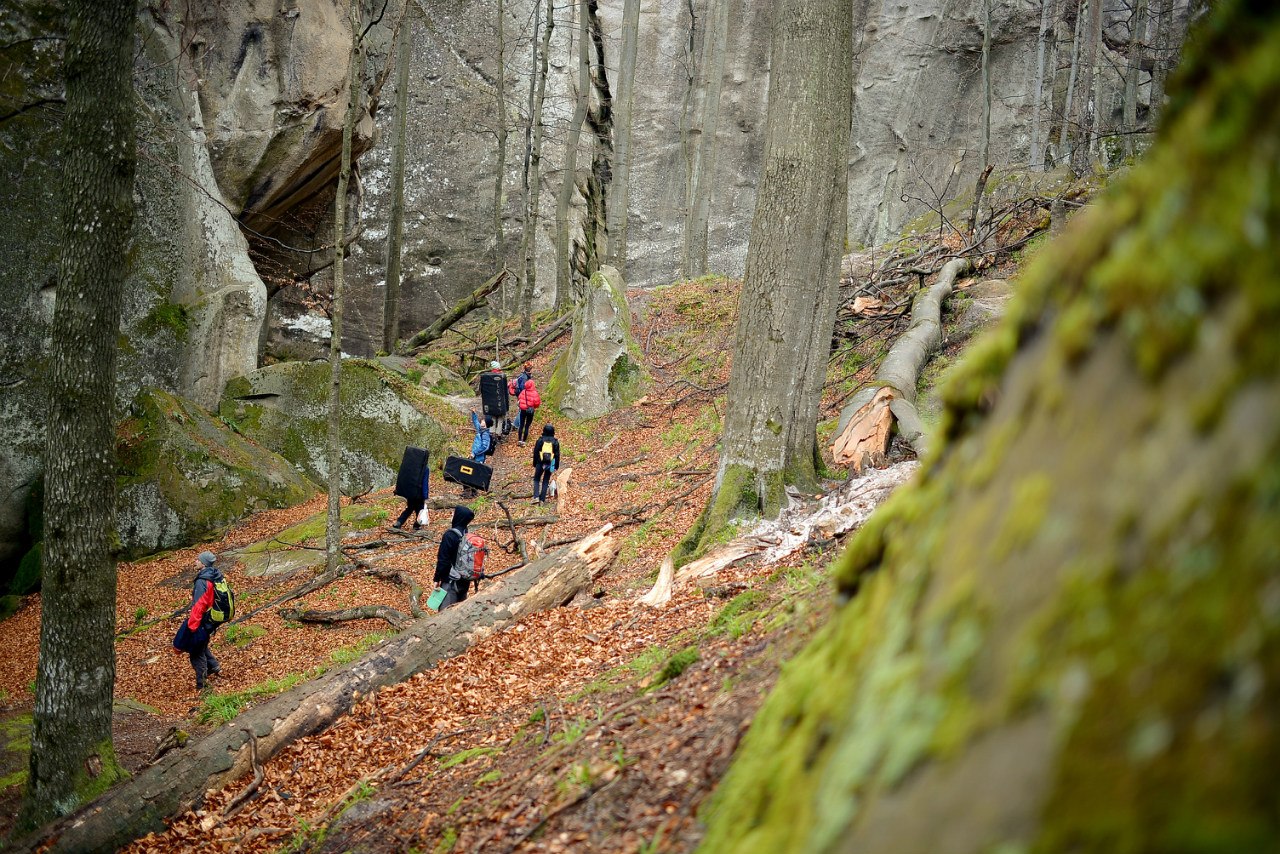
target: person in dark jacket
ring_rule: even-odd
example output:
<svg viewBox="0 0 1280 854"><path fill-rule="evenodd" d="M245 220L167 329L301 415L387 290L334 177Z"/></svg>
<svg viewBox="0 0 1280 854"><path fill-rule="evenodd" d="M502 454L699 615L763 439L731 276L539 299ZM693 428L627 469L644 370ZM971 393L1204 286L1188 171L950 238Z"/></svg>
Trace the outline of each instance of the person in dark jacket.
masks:
<svg viewBox="0 0 1280 854"><path fill-rule="evenodd" d="M206 678L220 675L220 664L209 649L209 645L219 624L214 623L209 611L214 601L214 585L224 580L223 574L216 564L216 557L212 552L204 551L198 556L197 565L198 571L194 581L192 599L187 625L192 632L203 629L200 641L188 651L188 656L195 675L197 691L205 689Z"/></svg>
<svg viewBox="0 0 1280 854"><path fill-rule="evenodd" d="M450 528L442 536L438 550L434 580L436 585L446 590L446 595L440 607L441 611L450 606L466 599L470 582L465 580L457 580L450 578L450 572L457 558L459 547L463 536L467 531L467 527L474 517L474 512L463 504L455 507Z"/></svg>
<svg viewBox="0 0 1280 854"><path fill-rule="evenodd" d="M406 496L406 507L391 527L395 529L401 529L412 516L412 529L416 531L421 527L421 513L429 496L430 485L429 487L430 467L424 465L422 473L421 494Z"/></svg>
<svg viewBox="0 0 1280 854"><path fill-rule="evenodd" d="M534 474L533 499L540 503L545 502L551 475L560 468L560 446L552 424L545 424L542 434L534 443L533 454Z"/></svg>

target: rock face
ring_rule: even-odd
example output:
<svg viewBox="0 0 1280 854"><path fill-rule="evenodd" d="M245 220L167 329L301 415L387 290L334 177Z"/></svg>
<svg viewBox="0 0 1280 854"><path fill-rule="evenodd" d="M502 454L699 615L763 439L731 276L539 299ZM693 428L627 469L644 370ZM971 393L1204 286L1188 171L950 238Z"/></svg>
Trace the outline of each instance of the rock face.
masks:
<svg viewBox="0 0 1280 854"><path fill-rule="evenodd" d="M1002 323L969 352L946 386L942 447L917 483L899 492L861 530L833 572L845 603L805 651L789 662L718 790L703 850L711 852L861 852L1270 851L1280 846L1280 823L1272 806L1280 764L1280 382L1275 289L1280 257L1266 242L1280 221L1280 117L1266 106L1280 91L1280 13L1274 5L1236 3L1202 32L1196 97L1186 96L1151 155L1037 257ZM1197 307L1172 315L1175 302Z"/></svg>
<svg viewBox="0 0 1280 854"><path fill-rule="evenodd" d="M201 408L167 392L156 391L140 394L133 404L133 414L123 422L118 450L122 474L118 484L117 519L121 540L127 555L136 556L210 538L255 510L293 505L314 496L319 488L283 458L233 432Z"/></svg>
<svg viewBox="0 0 1280 854"><path fill-rule="evenodd" d="M447 439L443 429L427 412L431 404L426 394L378 363L350 359L343 364L341 395L341 426L344 473L342 488L346 494L358 494L392 484L406 444L429 448L433 461L439 460ZM293 362L270 366L229 382L218 413L244 435L290 461L318 483L326 483L328 469L326 445L329 365L320 361L308 363Z"/></svg>
<svg viewBox="0 0 1280 854"><path fill-rule="evenodd" d="M331 208L342 110L339 91L351 35L338 0L318 0L280 11L274 2L215 4L146 3L140 10L134 80L140 97L137 215L124 304L116 406L120 411L145 387L169 390L208 408L216 407L227 379L257 369L269 294L250 254L254 252L262 268L278 274L284 264L247 241L238 220L263 244L295 235L281 224L289 208ZM0 22L0 80L5 102L23 108L0 124L0 185L6 215L0 229L0 267L21 273L0 280L0 378L5 390L0 412L0 483L0 580L29 542L23 531L23 500L42 469L44 390L41 380L56 289L60 171L57 155L61 82L60 4L36 0L7 10ZM391 17L369 31L371 51L367 89L376 94ZM368 145L373 125L366 115L356 147ZM304 248L333 242L330 235L297 244Z"/></svg>
<svg viewBox="0 0 1280 854"><path fill-rule="evenodd" d="M616 269L606 265L592 276L587 286L584 304L577 311L571 345L555 368L546 395L546 403L556 407L565 415L576 420L600 417L639 398L644 382L643 360L630 333L631 319L622 278Z"/></svg>
<svg viewBox="0 0 1280 854"><path fill-rule="evenodd" d="M512 134L505 168L505 245L498 248L492 222L494 212L496 28L490 8L475 3L436 7L414 23L406 192L404 329L422 328L503 262L517 266L523 145L519 114L526 108L531 54L529 23L535 16L532 0L507 2L507 93ZM977 173L983 99L980 69L984 1L874 0L859 7L850 170L848 243L865 246L894 237L912 218L951 199L971 198ZM702 40L712 15L710 0L655 0L642 4L632 128L633 148L628 260L622 271L632 287L665 284L680 279L696 139L713 129L700 101L710 69ZM763 0L742 0L731 4L712 159L708 269L737 277L743 272L763 143L773 3ZM991 161L999 168L1026 167L1030 162L1041 5L993 0L991 7ZM365 161L367 229L351 266L363 316L350 333L352 352L371 353L380 311L390 179L391 109L376 117L384 133ZM1118 0L1105 0L1101 60L1104 127L1114 127L1119 114L1130 8ZM1040 139L1057 138L1071 55L1071 16L1049 35ZM543 303L554 293L553 200L562 180L563 144L549 140L544 151L538 278ZM574 7L565 7L556 23L547 107L549 123L562 128L572 108L575 67L568 36ZM606 89L616 93L622 2L599 4ZM585 189L594 151L590 134L583 134L572 217L579 252L584 236ZM1146 115L1150 74L1140 74L1139 112ZM616 104L604 130L618 120Z"/></svg>

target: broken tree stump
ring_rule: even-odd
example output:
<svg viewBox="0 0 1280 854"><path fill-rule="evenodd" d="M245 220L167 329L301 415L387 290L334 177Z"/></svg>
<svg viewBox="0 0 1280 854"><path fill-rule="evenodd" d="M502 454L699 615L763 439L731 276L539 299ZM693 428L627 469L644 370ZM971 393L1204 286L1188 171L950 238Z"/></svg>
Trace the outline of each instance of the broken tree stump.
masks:
<svg viewBox="0 0 1280 854"><path fill-rule="evenodd" d="M169 752L154 765L112 789L77 812L16 843L13 851L33 850L111 852L150 831L164 831L164 819L191 808L207 790L221 788L249 773L253 765L249 735L256 737L258 761L265 763L298 738L322 731L353 707L358 699L382 687L395 684L463 652L476 643L528 615L563 605L611 565L619 547L608 535L613 526L607 525L574 545L541 558L454 607L414 622L408 629L356 661L331 670L316 679L240 714L234 721L184 749Z"/></svg>

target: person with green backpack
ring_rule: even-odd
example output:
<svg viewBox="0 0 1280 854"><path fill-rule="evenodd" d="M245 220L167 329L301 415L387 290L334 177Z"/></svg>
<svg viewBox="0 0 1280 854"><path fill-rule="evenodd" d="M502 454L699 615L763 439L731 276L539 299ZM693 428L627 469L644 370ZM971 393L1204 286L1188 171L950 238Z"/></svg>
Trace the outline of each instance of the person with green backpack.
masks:
<svg viewBox="0 0 1280 854"><path fill-rule="evenodd" d="M234 592L216 563L217 558L212 552L204 551L198 556L197 565L198 570L194 583L189 615L180 628L174 640L175 652L187 652L192 667L195 673L197 691L204 691L206 679L220 674L219 662L209 649L209 645L219 626L233 618L235 611Z"/></svg>

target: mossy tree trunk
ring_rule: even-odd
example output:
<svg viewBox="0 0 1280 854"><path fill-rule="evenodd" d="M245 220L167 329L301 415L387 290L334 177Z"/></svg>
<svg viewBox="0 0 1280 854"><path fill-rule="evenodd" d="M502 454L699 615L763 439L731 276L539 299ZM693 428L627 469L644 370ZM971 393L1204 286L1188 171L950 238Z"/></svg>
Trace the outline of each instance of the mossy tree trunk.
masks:
<svg viewBox="0 0 1280 854"><path fill-rule="evenodd" d="M553 0L546 0L543 23L540 55L535 42L531 83L527 161L525 184L525 210L521 249L522 272L519 305L522 332L526 337L532 333L532 309L536 286L537 229L540 217L541 173L541 158L544 127L542 118L548 72L550 43L554 27L554 11Z"/></svg>
<svg viewBox="0 0 1280 854"><path fill-rule="evenodd" d="M396 92L391 161L390 216L387 239L386 282L384 298L383 339L382 349L387 353L395 352L399 331L399 300L401 285L403 224L404 220L404 177L408 103L409 69L412 53L412 23L410 11L412 4L406 2L399 27L396 57Z"/></svg>
<svg viewBox="0 0 1280 854"><path fill-rule="evenodd" d="M28 829L67 812L123 776L112 747L116 573L114 414L116 363L126 261L134 212L135 137L132 56L136 6L128 0L69 0L66 5L65 92L62 155L61 245L52 336L46 444L40 650L27 790L18 825Z"/></svg>
<svg viewBox="0 0 1280 854"><path fill-rule="evenodd" d="M328 514L326 528L326 567L332 572L342 558L340 518L342 455L340 423L342 328L347 195L352 166L352 141L355 125L360 113L360 96L364 57L361 28L362 20L360 0L352 0L349 13L352 38L347 77L348 100L344 119L340 166L334 205L334 251L330 346L330 383L328 407L327 448Z"/></svg>
<svg viewBox="0 0 1280 854"><path fill-rule="evenodd" d="M618 78L618 93L613 105L614 153L614 167L608 206L608 261L626 277L628 211L630 194L631 136L633 117L635 74L638 49L640 0L624 0Z"/></svg>
<svg viewBox="0 0 1280 854"><path fill-rule="evenodd" d="M569 211L576 186L577 153L591 89L589 69L589 27L588 0L579 0L577 14L577 59L578 79L574 110L567 133L561 183L556 200L556 225L555 240L557 273L555 303L557 310L562 308L570 301L573 273L569 245Z"/></svg>
<svg viewBox="0 0 1280 854"><path fill-rule="evenodd" d="M729 20L729 0L711 0L707 14L709 21L704 29L700 66L701 78L697 102L697 123L690 131L692 138L690 170L684 239L683 275L687 278L696 278L707 273L707 251L710 211L714 186L720 107Z"/></svg>
<svg viewBox="0 0 1280 854"><path fill-rule="evenodd" d="M1020 299L953 371L945 392L942 448L916 483L900 491L861 530L832 573L845 603L809 647L790 661L746 737L707 814L706 852L934 852L941 838L953 854L1001 851L1270 851L1280 849L1280 823L1274 796L1280 781L1280 432L1280 306L1274 283L1280 279L1280 112L1280 6L1231 2L1201 31L1186 79L1199 90L1178 98L1148 156L1046 248L1020 278Z"/></svg>
<svg viewBox="0 0 1280 854"><path fill-rule="evenodd" d="M851 123L852 0L785 0L775 10L764 162L740 300L719 469L711 502L678 551L682 561L701 552L736 517L775 516L786 501L784 488L789 482L811 490L816 484L816 421L834 321L836 291L846 229L847 159Z"/></svg>

